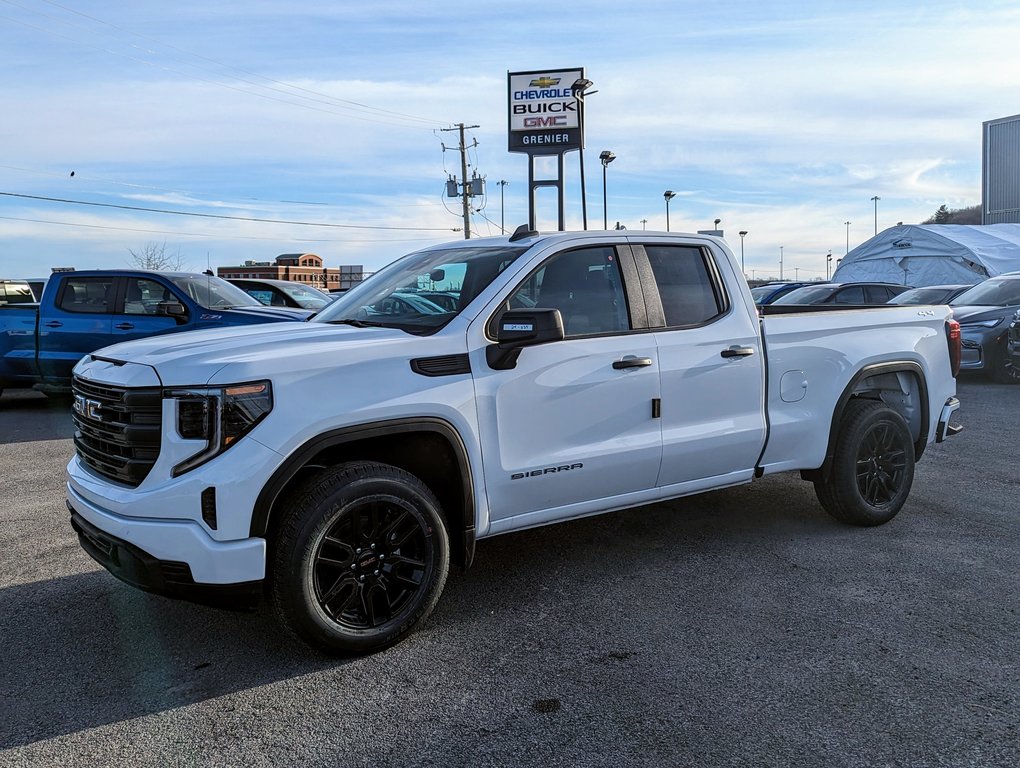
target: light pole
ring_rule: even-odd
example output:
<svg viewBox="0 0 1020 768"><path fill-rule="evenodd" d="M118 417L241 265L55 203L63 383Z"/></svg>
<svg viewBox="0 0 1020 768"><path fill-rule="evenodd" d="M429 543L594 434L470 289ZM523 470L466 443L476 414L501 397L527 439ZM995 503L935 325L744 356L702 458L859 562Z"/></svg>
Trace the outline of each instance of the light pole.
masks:
<svg viewBox="0 0 1020 768"><path fill-rule="evenodd" d="M504 205L504 191L505 187L509 182L506 180L500 180L498 183L500 187L501 207L501 231L504 235L506 232L505 226Z"/></svg>
<svg viewBox="0 0 1020 768"><path fill-rule="evenodd" d="M826 280L828 281L830 278L830 271L832 259L832 253L831 248L828 252L826 259Z"/></svg>
<svg viewBox="0 0 1020 768"><path fill-rule="evenodd" d="M669 232L670 230L669 203L676 195L676 193L670 190L666 190L664 193L665 204L666 210L666 225L667 223L666 231Z"/></svg>
<svg viewBox="0 0 1020 768"><path fill-rule="evenodd" d="M584 97L598 91L588 91L594 83L590 80L585 78L578 78L571 86L572 93L577 103L578 111L578 124L582 139L579 149L579 161L581 194L583 229L587 231L587 217L586 194L583 145L584 127ZM534 195L533 189L528 195Z"/></svg>
<svg viewBox="0 0 1020 768"><path fill-rule="evenodd" d="M843 223L845 223L846 229L846 252L848 255L849 249L849 233L850 229L851 221L847 221Z"/></svg>
<svg viewBox="0 0 1020 768"><path fill-rule="evenodd" d="M780 281L784 280L783 269L783 253L784 247L780 245Z"/></svg>
<svg viewBox="0 0 1020 768"><path fill-rule="evenodd" d="M738 233L741 239L741 261L742 273L746 272L744 264L744 237L749 233L746 231L741 231Z"/></svg>
<svg viewBox="0 0 1020 768"><path fill-rule="evenodd" d="M870 198L874 203L874 234L877 235L877 203L881 198L877 195Z"/></svg>
<svg viewBox="0 0 1020 768"><path fill-rule="evenodd" d="M640 221L642 224L642 229L644 230L646 229L647 219L641 219Z"/></svg>
<svg viewBox="0 0 1020 768"><path fill-rule="evenodd" d="M603 150L599 156L603 171L603 197L604 219L604 229L608 230L607 207L607 166L616 159L615 154L608 150Z"/></svg>
<svg viewBox="0 0 1020 768"><path fill-rule="evenodd" d="M714 231L718 231L718 227L721 222L721 218L717 218L715 219L714 220Z"/></svg>

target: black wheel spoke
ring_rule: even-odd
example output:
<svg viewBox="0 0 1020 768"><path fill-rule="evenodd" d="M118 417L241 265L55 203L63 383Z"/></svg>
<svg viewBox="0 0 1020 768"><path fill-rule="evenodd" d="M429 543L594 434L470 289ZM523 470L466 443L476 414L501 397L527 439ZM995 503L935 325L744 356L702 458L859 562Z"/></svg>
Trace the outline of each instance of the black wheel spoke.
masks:
<svg viewBox="0 0 1020 768"><path fill-rule="evenodd" d="M314 556L314 570L318 602L329 616L342 627L364 629L377 627L393 619L413 601L426 582L430 554L427 524L400 499L387 496L369 496L353 502L340 512L320 541Z"/></svg>
<svg viewBox="0 0 1020 768"><path fill-rule="evenodd" d="M871 506L879 506L890 503L898 494L907 462L907 451L899 442L897 430L890 424L878 424L865 435L861 442L855 465L856 482L862 498Z"/></svg>
<svg viewBox="0 0 1020 768"><path fill-rule="evenodd" d="M319 599L324 609L335 618L342 614L358 596L360 589L359 583L349 574L342 574L335 582Z"/></svg>

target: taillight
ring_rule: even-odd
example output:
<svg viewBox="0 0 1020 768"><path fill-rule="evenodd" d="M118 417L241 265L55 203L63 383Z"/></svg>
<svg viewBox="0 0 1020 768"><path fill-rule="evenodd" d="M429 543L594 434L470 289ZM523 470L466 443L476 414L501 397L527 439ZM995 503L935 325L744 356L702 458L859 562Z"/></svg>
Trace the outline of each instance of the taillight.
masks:
<svg viewBox="0 0 1020 768"><path fill-rule="evenodd" d="M952 319L946 320L946 331L949 353L949 357L951 369L951 373L954 378L958 375L960 369L961 359L961 337L960 324Z"/></svg>

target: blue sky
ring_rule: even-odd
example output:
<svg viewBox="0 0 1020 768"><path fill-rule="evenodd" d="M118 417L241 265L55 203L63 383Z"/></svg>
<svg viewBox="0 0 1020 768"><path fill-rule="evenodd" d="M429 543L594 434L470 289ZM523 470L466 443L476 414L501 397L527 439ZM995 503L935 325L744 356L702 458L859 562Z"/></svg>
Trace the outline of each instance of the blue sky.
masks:
<svg viewBox="0 0 1020 768"><path fill-rule="evenodd" d="M1020 60L1015 53L1020 7L1008 2L638 2L515 3L459 2L299 3L268 0L157 3L150 0L0 0L0 49L5 83L0 138L0 261L0 277L45 275L51 266L124 267L148 243L164 243L194 271L302 250L320 253L328 265L363 264L371 271L418 247L462 237L459 202L443 195L447 173L460 175L456 133L441 131L457 123L480 126L469 131L471 169L487 178L487 194L472 222L473 235L499 234L501 178L507 229L527 221L527 157L506 151L506 73L583 66L598 91L586 101L588 227L602 226L601 151L610 148L618 157L608 169L608 219L634 229L665 229L664 189L675 190L669 217L674 232L711 228L716 217L739 258L739 230L746 230L745 257L749 277L777 276L782 247L786 277L823 277L827 250L838 256L851 247L873 235L877 194L879 231L898 222L919 223L943 203L956 208L980 203L981 122L1020 112ZM582 225L576 152L566 160L568 229ZM128 206L205 214L198 218L105 207ZM538 211L543 229L555 225L553 209ZM330 227L248 221L244 218L326 224ZM24 196L103 204L54 203Z"/></svg>

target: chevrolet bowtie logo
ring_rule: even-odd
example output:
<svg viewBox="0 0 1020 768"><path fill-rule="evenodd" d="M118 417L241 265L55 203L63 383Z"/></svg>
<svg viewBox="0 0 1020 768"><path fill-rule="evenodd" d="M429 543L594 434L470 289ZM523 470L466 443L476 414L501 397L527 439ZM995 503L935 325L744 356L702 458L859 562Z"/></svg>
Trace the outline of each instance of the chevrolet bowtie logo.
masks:
<svg viewBox="0 0 1020 768"><path fill-rule="evenodd" d="M547 88L556 85L560 82L561 78L555 78L544 76L543 77L531 80L530 87L543 88Z"/></svg>

